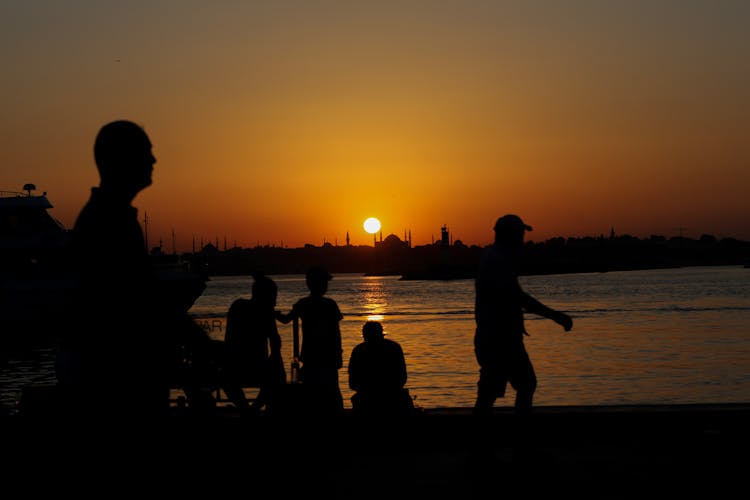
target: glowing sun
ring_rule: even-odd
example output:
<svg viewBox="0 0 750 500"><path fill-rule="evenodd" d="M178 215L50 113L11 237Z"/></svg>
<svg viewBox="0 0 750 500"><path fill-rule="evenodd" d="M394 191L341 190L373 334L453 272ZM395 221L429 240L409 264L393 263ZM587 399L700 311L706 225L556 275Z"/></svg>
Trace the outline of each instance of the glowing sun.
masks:
<svg viewBox="0 0 750 500"><path fill-rule="evenodd" d="M377 218L371 217L364 221L363 225L366 232L373 234L379 231L381 227L380 221Z"/></svg>

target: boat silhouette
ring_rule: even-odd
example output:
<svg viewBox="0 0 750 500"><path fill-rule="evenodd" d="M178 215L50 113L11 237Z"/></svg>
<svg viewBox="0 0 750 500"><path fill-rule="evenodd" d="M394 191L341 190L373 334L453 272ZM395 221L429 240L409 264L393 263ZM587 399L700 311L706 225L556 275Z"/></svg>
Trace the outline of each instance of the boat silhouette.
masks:
<svg viewBox="0 0 750 500"><path fill-rule="evenodd" d="M70 310L74 283L67 253L70 230L48 212L53 206L45 193L35 195L36 185L28 183L23 186L23 191L0 191L0 320L4 325L0 345L21 346L47 345L55 341L60 318ZM183 308L187 311L206 287L207 275L176 256L153 255L154 267L169 293L174 294Z"/></svg>

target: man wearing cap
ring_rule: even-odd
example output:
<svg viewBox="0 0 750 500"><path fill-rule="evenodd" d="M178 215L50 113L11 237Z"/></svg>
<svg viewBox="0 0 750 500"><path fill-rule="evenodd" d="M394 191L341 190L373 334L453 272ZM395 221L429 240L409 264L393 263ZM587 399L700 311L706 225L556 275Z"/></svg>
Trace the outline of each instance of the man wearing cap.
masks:
<svg viewBox="0 0 750 500"><path fill-rule="evenodd" d="M524 415L530 413L537 381L534 369L524 345L524 336L528 335L525 329L523 316L525 312L534 313L553 320L568 331L572 328L572 319L566 314L548 307L522 290L518 280L518 261L524 245L524 232L533 230L516 215L508 214L499 218L494 226L495 240L482 260L475 283L475 312L476 328L474 340L475 353L480 369L474 413L478 415L491 415L496 398L505 396L507 382L516 390L515 410L517 414Z"/></svg>

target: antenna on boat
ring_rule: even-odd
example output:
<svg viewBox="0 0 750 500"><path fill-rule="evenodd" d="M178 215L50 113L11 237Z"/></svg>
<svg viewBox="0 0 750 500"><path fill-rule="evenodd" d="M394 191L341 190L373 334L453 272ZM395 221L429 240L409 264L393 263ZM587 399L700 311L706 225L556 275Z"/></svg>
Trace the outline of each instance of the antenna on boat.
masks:
<svg viewBox="0 0 750 500"><path fill-rule="evenodd" d="M31 183L28 183L23 186L23 190L27 191L29 197L31 196L31 192L37 189L35 185Z"/></svg>

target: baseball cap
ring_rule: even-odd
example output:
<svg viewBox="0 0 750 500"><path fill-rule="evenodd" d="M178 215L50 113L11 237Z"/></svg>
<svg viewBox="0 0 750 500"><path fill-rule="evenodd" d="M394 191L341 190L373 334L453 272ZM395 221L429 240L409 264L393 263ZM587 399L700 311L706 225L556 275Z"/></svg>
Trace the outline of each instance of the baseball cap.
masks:
<svg viewBox="0 0 750 500"><path fill-rule="evenodd" d="M493 228L495 232L500 232L510 230L516 230L521 229L527 231L532 231L532 227L523 222L523 220L518 216L514 214L508 214L498 218Z"/></svg>

